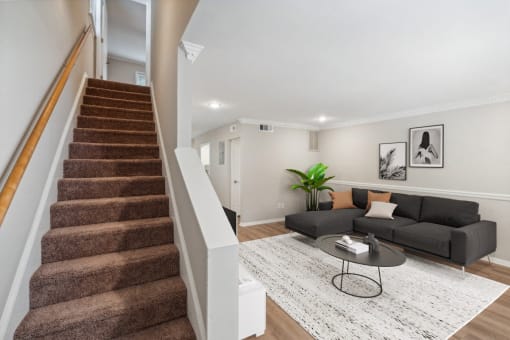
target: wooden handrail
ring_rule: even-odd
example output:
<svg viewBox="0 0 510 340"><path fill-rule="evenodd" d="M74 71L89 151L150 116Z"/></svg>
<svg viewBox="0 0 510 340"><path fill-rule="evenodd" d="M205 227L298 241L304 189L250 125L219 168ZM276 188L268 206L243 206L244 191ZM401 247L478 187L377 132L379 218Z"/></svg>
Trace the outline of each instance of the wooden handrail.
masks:
<svg viewBox="0 0 510 340"><path fill-rule="evenodd" d="M38 120L30 133L28 138L24 144L23 148L9 174L0 194L0 227L3 222L8 209L12 201L26 169L45 128L62 93L69 77L88 35L92 29L91 23L80 35L58 76L56 84L51 92L47 101Z"/></svg>

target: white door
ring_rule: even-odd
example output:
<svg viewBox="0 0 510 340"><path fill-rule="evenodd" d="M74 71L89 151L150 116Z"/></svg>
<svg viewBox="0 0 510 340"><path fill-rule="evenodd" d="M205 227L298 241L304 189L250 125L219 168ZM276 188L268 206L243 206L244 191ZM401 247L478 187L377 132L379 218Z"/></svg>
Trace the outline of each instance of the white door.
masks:
<svg viewBox="0 0 510 340"><path fill-rule="evenodd" d="M230 209L235 211L239 217L240 213L240 200L241 196L240 179L240 138L230 140L230 165L231 169L230 174Z"/></svg>

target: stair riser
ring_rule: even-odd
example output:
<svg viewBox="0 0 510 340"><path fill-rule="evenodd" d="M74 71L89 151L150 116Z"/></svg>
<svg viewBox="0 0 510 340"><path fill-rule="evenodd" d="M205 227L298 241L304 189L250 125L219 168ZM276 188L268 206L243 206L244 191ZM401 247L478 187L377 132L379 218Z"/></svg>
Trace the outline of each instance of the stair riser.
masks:
<svg viewBox="0 0 510 340"><path fill-rule="evenodd" d="M82 105L81 108L80 114L86 116L91 116L108 118L127 119L141 120L154 121L153 112L139 111L132 110L113 108L109 108L96 106Z"/></svg>
<svg viewBox="0 0 510 340"><path fill-rule="evenodd" d="M71 180L73 181L60 180L58 184L58 201L100 198L151 195L165 194L165 182L163 177L151 179L115 180L110 181L89 179L90 180Z"/></svg>
<svg viewBox="0 0 510 340"><path fill-rule="evenodd" d="M99 118L87 116L78 116L78 123L77 127L80 128L101 129L114 130L143 131L155 132L155 123L148 121L142 121L116 120L104 118Z"/></svg>
<svg viewBox="0 0 510 340"><path fill-rule="evenodd" d="M88 79L88 86L90 87L110 89L112 90L132 92L150 94L150 88L148 87L129 84L109 82L98 79L94 79L90 78L92 79Z"/></svg>
<svg viewBox="0 0 510 340"><path fill-rule="evenodd" d="M159 146L132 146L108 145L86 144L75 144L71 143L69 147L69 158L72 159L155 159L159 158Z"/></svg>
<svg viewBox="0 0 510 340"><path fill-rule="evenodd" d="M66 273L59 275L52 276L50 280L40 281L36 279L32 279L30 285L30 304L31 308L37 308L61 302L67 301L122 288L162 279L179 274L179 258L175 254L169 255L163 257L150 259L134 263L127 263L121 267L113 268L104 268L98 272L88 272L78 276L72 276Z"/></svg>
<svg viewBox="0 0 510 340"><path fill-rule="evenodd" d="M145 340L149 339L168 340L196 340L196 338L192 326L187 318L180 318L142 330L142 331L130 334L113 339L116 340Z"/></svg>
<svg viewBox="0 0 510 340"><path fill-rule="evenodd" d="M142 101L151 102L151 96L147 94L143 94L132 92L128 92L112 90L99 88L88 87L86 90L86 94L88 95L101 97L117 99L121 99L135 101Z"/></svg>
<svg viewBox="0 0 510 340"><path fill-rule="evenodd" d="M145 226L135 227L127 229L113 230L104 233L67 235L52 237L47 235L42 238L42 263L48 263L97 255L160 245L168 243L173 243L173 228L171 223L162 223L149 228Z"/></svg>
<svg viewBox="0 0 510 340"><path fill-rule="evenodd" d="M62 332L43 335L36 339L51 340L88 339L109 339L131 333L165 322L186 316L186 292L185 290L178 294L170 294L148 306L145 305L121 314L100 320L92 319L80 322ZM35 338L31 336L24 337L15 336L16 340L32 340Z"/></svg>
<svg viewBox="0 0 510 340"><path fill-rule="evenodd" d="M97 204L88 204L80 205L76 204L61 206L52 205L51 209L51 224L52 228L93 224L140 219L148 218L165 217L169 216L169 205L168 198L164 199L154 200L147 202L114 202L107 205Z"/></svg>
<svg viewBox="0 0 510 340"><path fill-rule="evenodd" d="M64 160L64 178L82 178L105 177L130 176L162 176L162 164L161 160L152 160L144 162L106 162L82 160Z"/></svg>
<svg viewBox="0 0 510 340"><path fill-rule="evenodd" d="M134 134L114 132L95 130L90 130L76 129L75 128L73 142L98 143L128 144L157 144L157 138L155 133L147 134Z"/></svg>
<svg viewBox="0 0 510 340"><path fill-rule="evenodd" d="M118 100L100 97L96 97L84 95L83 100L83 104L111 107L118 108L122 108L151 111L152 107L151 103L144 102L138 101L132 101Z"/></svg>

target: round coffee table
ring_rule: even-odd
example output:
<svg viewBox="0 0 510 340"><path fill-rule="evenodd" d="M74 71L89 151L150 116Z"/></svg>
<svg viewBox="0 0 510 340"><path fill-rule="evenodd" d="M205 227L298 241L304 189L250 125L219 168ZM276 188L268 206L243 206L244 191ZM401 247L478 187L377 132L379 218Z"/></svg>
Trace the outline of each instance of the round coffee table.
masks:
<svg viewBox="0 0 510 340"><path fill-rule="evenodd" d="M406 260L405 255L400 251L380 242L378 252L367 252L359 254L354 254L335 245L336 241L343 237L340 233L335 235L325 235L317 239L317 244L320 249L326 253L342 260L342 270L340 274L333 276L332 281L333 286L344 293L353 296L363 298L371 298L379 296L383 291L381 276L380 267L395 267L403 264ZM348 292L343 287L343 278L350 275L362 277L375 283L379 289L375 294L369 295L359 295ZM362 265L377 267L379 282L365 275L349 272L349 266L350 262ZM362 237L350 236L353 241L362 242ZM340 287L335 282L336 277L340 277ZM348 264L345 266L345 261Z"/></svg>

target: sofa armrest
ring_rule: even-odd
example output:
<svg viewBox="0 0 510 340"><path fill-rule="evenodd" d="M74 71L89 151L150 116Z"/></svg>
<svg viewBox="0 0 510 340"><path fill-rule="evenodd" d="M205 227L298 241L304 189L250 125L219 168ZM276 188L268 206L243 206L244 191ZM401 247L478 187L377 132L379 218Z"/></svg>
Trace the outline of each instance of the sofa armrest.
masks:
<svg viewBox="0 0 510 340"><path fill-rule="evenodd" d="M463 266L469 265L479 259L492 253L496 250L497 243L496 234L496 223L489 221L481 221L479 222L462 227L452 229L451 236L451 260L454 262Z"/></svg>
<svg viewBox="0 0 510 340"><path fill-rule="evenodd" d="M327 201L325 202L319 202L319 210L331 210L333 206L333 202L331 201Z"/></svg>

